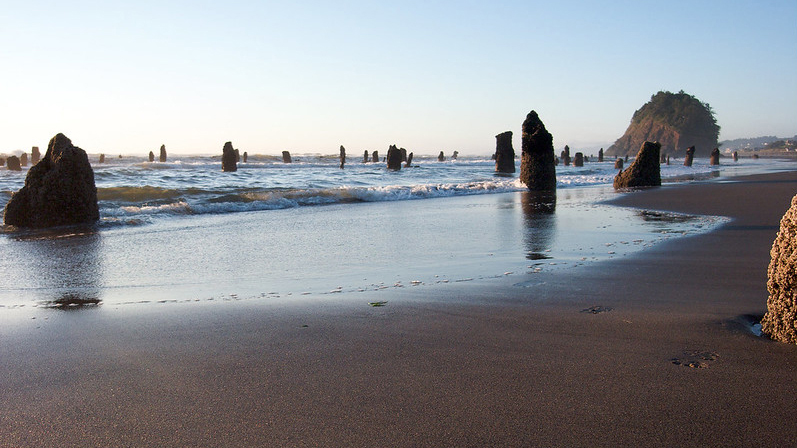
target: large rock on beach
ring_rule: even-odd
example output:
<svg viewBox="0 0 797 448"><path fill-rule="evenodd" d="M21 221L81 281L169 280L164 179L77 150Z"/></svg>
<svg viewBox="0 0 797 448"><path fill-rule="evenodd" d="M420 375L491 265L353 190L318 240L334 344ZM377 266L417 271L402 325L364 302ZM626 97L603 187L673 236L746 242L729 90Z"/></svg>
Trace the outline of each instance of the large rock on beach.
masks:
<svg viewBox="0 0 797 448"><path fill-rule="evenodd" d="M28 157L26 153L22 153L19 158L20 162L20 164L22 167L26 167L28 164Z"/></svg>
<svg viewBox="0 0 797 448"><path fill-rule="evenodd" d="M223 147L222 162L222 171L227 172L237 172L237 159L235 151L231 142L226 142Z"/></svg>
<svg viewBox="0 0 797 448"><path fill-rule="evenodd" d="M67 137L59 133L49 143L47 151L43 159L29 170L23 188L13 195L6 206L4 214L4 224L20 227L42 228L55 226L91 223L99 220L99 212L94 174L85 151L73 145Z"/></svg>
<svg viewBox="0 0 797 448"><path fill-rule="evenodd" d="M438 161L441 162L445 161L446 159L446 158L443 151L440 151L439 155L438 156Z"/></svg>
<svg viewBox="0 0 797 448"><path fill-rule="evenodd" d="M615 162L614 168L617 169L622 170L624 165L624 159L622 158L617 158Z"/></svg>
<svg viewBox="0 0 797 448"><path fill-rule="evenodd" d="M379 158L378 151L373 151L372 156L372 161L373 163L377 163L379 162Z"/></svg>
<svg viewBox="0 0 797 448"><path fill-rule="evenodd" d="M576 152L574 157L573 164L576 167L583 167L585 158L582 152Z"/></svg>
<svg viewBox="0 0 797 448"><path fill-rule="evenodd" d="M38 146L33 146L31 152L31 164L34 165L38 163L41 160L41 156L40 151Z"/></svg>
<svg viewBox="0 0 797 448"><path fill-rule="evenodd" d="M154 153L151 151L150 150L148 157L149 162L154 162L155 158Z"/></svg>
<svg viewBox="0 0 797 448"><path fill-rule="evenodd" d="M616 176L614 180L614 189L633 187L656 186L661 186L660 165L660 151L661 145L657 142L644 142L637 155L633 163L627 168Z"/></svg>
<svg viewBox="0 0 797 448"><path fill-rule="evenodd" d="M719 165L720 163L720 152L718 148L714 148L711 152L710 157L710 165Z"/></svg>
<svg viewBox="0 0 797 448"><path fill-rule="evenodd" d="M603 162L604 160L604 151L601 147L598 153L598 162Z"/></svg>
<svg viewBox="0 0 797 448"><path fill-rule="evenodd" d="M532 110L527 116L522 126L522 149L520 179L531 191L548 191L556 189L556 179L553 144L553 137L546 129L536 112Z"/></svg>
<svg viewBox="0 0 797 448"><path fill-rule="evenodd" d="M684 161L684 166L691 167L693 162L695 151L695 146L691 146L686 149L686 153Z"/></svg>
<svg viewBox="0 0 797 448"><path fill-rule="evenodd" d="M5 158L1 157L0 158L0 167L1 167L5 166L6 160Z"/></svg>
<svg viewBox="0 0 797 448"><path fill-rule="evenodd" d="M390 170L396 170L396 171L401 169L401 151L394 145L390 145L387 154L387 168Z"/></svg>
<svg viewBox="0 0 797 448"><path fill-rule="evenodd" d="M369 155L368 150L365 150L364 152L363 159L362 163L368 163L369 161Z"/></svg>
<svg viewBox="0 0 797 448"><path fill-rule="evenodd" d="M502 173L515 173L515 152L512 145L512 139L513 135L512 131L507 131L495 136L496 137L495 166L495 171Z"/></svg>
<svg viewBox="0 0 797 448"><path fill-rule="evenodd" d="M167 160L167 155L165 145L161 145L160 150L159 158L159 162L166 162Z"/></svg>
<svg viewBox="0 0 797 448"><path fill-rule="evenodd" d="M413 166L412 165L413 154L414 153L410 152L407 157L406 163L405 164L405 168Z"/></svg>
<svg viewBox="0 0 797 448"><path fill-rule="evenodd" d="M291 155L289 151L282 151L282 156L284 164L285 163L292 163L292 160Z"/></svg>
<svg viewBox="0 0 797 448"><path fill-rule="evenodd" d="M780 228L771 249L771 259L768 269L768 280L767 287L769 295L767 302L767 312L762 320L762 331L773 339L779 341L793 344L797 344L797 195L792 199L790 207L782 218L780 224Z"/></svg>
<svg viewBox="0 0 797 448"><path fill-rule="evenodd" d="M21 165L19 157L13 155L8 157L6 161L7 169L13 171L21 171Z"/></svg>

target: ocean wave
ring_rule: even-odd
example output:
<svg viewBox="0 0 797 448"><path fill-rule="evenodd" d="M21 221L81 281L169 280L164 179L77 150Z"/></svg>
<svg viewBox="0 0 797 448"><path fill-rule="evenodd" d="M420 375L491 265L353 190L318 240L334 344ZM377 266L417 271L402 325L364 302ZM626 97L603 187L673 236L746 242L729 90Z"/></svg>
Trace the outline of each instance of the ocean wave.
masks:
<svg viewBox="0 0 797 448"><path fill-rule="evenodd" d="M438 162L434 156L416 156L414 162L415 168L389 172L384 163L362 163L362 157L354 154L349 157L345 169L339 169L337 155L295 155L291 164L282 163L280 156L253 156L235 173L221 173L220 157L176 156L168 162L147 162L141 158L110 159L110 163L98 165L95 175L103 224L109 226L146 224L161 217L273 210L300 207L365 202L398 201L520 191L525 189L517 174L501 175L494 173L494 162L484 157L464 157ZM591 162L583 167L557 166L557 188L563 189L595 185L611 185L615 175L614 162ZM661 176L667 181L696 179L706 175L718 175L716 167L709 167L707 161L698 160L693 167L661 165ZM25 175L0 171L0 205L5 205L12 193L23 186ZM741 161L736 166L752 165L753 161Z"/></svg>
<svg viewBox="0 0 797 448"><path fill-rule="evenodd" d="M444 184L372 186L368 187L341 187L321 189L280 189L262 190L244 189L212 192L205 190L193 192L146 187L137 187L128 191L107 189L102 196L105 200L101 200L102 215L116 218L158 214L175 215L206 214L272 210L298 207L360 202L396 201L516 191L522 189L522 185L514 178L484 181ZM120 198L130 199L135 197L139 203L134 205L129 204L121 205L117 202Z"/></svg>
<svg viewBox="0 0 797 448"><path fill-rule="evenodd" d="M124 187L112 187L98 188L97 191L98 200L103 201L142 202L156 200L173 199L179 197L183 194L181 191L174 189L150 186L128 186Z"/></svg>

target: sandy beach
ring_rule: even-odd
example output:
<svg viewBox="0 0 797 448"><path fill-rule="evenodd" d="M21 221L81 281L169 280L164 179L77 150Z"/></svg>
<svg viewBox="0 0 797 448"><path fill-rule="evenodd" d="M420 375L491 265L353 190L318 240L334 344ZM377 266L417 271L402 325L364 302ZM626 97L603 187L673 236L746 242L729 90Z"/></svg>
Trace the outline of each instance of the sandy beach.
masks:
<svg viewBox="0 0 797 448"><path fill-rule="evenodd" d="M390 290L378 294L341 295L339 300L209 303L194 306L138 307L53 313L50 318L10 322L0 328L0 446L743 446L776 447L797 444L797 348L755 336L749 326L766 311L766 267L780 219L797 190L797 171L691 184L675 184L619 196L614 205L729 217L733 220L711 233L672 239L629 256L586 265L568 274L544 272L492 281ZM387 301L385 307L368 306L371 300Z"/></svg>

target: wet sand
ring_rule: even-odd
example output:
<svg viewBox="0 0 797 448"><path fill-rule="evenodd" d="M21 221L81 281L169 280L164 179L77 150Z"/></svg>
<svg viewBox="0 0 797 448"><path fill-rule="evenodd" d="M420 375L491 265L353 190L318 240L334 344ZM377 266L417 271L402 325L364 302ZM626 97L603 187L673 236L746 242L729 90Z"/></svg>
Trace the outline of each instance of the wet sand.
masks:
<svg viewBox="0 0 797 448"><path fill-rule="evenodd" d="M748 327L766 308L766 268L779 221L797 190L797 172L735 178L732 182L666 186L619 197L617 205L728 216L735 220L708 234L670 240L637 254L564 271L547 272L495 281L397 290L375 295L342 296L334 302L315 300L308 303L223 303L185 306L90 310L54 314L45 322L13 322L0 328L0 446L787 446L797 441L797 348L755 336ZM370 300L388 301L384 307L367 306Z"/></svg>

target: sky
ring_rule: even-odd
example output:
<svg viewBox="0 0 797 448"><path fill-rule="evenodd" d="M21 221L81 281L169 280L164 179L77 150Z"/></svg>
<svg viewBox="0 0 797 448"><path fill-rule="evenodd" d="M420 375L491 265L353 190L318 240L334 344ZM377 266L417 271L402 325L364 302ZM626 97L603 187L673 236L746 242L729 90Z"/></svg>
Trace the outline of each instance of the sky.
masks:
<svg viewBox="0 0 797 448"><path fill-rule="evenodd" d="M462 155L493 154L496 134L513 130L515 151L520 151L521 126L528 112L535 109L554 139L554 148L592 149L609 145L623 134L633 114L659 90L684 91L711 105L721 128L720 140L768 135L790 137L797 133L797 0L716 1L421 1L379 2L338 0L334 2L286 1L56 1L25 0L5 3L0 9L0 153L46 146L50 138L61 131L89 153L147 154L165 144L169 153L218 154L226 141L251 154L308 153L336 154L342 144L350 154L387 149L392 143L419 154L459 151Z"/></svg>

